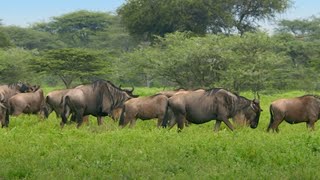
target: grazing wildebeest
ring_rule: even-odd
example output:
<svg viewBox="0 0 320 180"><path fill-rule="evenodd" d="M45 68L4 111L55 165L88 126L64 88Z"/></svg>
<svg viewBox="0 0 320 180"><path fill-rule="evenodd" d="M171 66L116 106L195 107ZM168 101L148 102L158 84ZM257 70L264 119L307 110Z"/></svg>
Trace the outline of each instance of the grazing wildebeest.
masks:
<svg viewBox="0 0 320 180"><path fill-rule="evenodd" d="M130 127L134 126L137 119L138 118L143 120L147 120L155 118L158 118L158 121L157 126L160 127L166 115L168 103L168 98L166 95L160 94L156 94L156 95L144 97L133 98L125 102L122 111L120 118L119 124L121 127L125 127L130 121Z"/></svg>
<svg viewBox="0 0 320 180"><path fill-rule="evenodd" d="M278 127L280 123L284 120L289 123L292 124L304 122L306 122L307 127L312 129L313 131L315 122L319 119L320 115L320 97L315 95L304 95L304 96L292 98L284 99L279 99L275 101L272 102L269 109L270 111L270 123L267 129L268 132L271 128L274 131L278 132L279 131Z"/></svg>
<svg viewBox="0 0 320 180"><path fill-rule="evenodd" d="M81 126L83 116L88 115L92 115L97 117L98 123L99 125L102 124L101 117L106 116L110 114L112 110L117 108L122 107L124 102L133 97L131 96L125 91L114 85L109 81L103 80L97 80L91 84L85 85L78 88L72 89L64 96L62 101L64 110L61 116L62 118L61 125L62 128L67 121L66 115L71 112L74 113L78 124L77 127Z"/></svg>
<svg viewBox="0 0 320 180"><path fill-rule="evenodd" d="M10 109L9 112L10 116L11 115L17 116L23 113L26 114L36 114L41 113L42 116L44 112L40 112L44 109L45 104L44 99L44 94L42 89L40 89L40 86L39 86L34 89L34 92L20 93L13 96L8 100Z"/></svg>
<svg viewBox="0 0 320 180"><path fill-rule="evenodd" d="M21 82L17 82L19 83L14 83L6 85L0 85L0 108L0 119L2 127L8 127L9 119L9 108L8 99L12 97L14 95L19 93L23 93L27 92L32 91L29 85L26 84Z"/></svg>
<svg viewBox="0 0 320 180"><path fill-rule="evenodd" d="M219 88L216 88L203 91L198 91L190 92L185 94L175 95L169 98L169 106L172 110L178 124L178 130L183 129L184 121L185 119L192 123L196 124L200 124L205 123L212 120L216 120L214 131L218 131L220 127L222 121L232 130L234 130L233 126L228 119L233 117L239 114L243 114L249 122L251 128L256 128L258 125L261 109L259 103L259 101L255 99L251 101L244 97L235 94L223 89Z"/></svg>

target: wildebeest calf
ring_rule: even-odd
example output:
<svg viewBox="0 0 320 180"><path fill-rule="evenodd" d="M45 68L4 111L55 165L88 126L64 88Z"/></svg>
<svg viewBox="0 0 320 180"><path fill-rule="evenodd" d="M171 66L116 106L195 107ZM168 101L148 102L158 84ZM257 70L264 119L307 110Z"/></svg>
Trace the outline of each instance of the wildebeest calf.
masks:
<svg viewBox="0 0 320 180"><path fill-rule="evenodd" d="M292 124L303 122L306 122L308 128L314 129L314 125L317 120L319 119L320 113L320 98L319 96L311 95L305 95L303 96L294 98L286 99L279 99L275 101L272 102L270 106L270 123L268 127L267 131L270 131L270 129L277 132L279 131L278 127L280 123L284 120L289 123Z"/></svg>
<svg viewBox="0 0 320 180"><path fill-rule="evenodd" d="M119 124L121 127L125 127L130 121L130 127L134 126L137 118L139 118L143 120L153 119L154 118L158 118L158 122L157 125L159 128L163 121L163 120L166 116L167 109L168 103L168 98L166 95L160 94L156 94L156 95L145 97L133 98L129 100L124 103L124 107L122 111L120 119Z"/></svg>

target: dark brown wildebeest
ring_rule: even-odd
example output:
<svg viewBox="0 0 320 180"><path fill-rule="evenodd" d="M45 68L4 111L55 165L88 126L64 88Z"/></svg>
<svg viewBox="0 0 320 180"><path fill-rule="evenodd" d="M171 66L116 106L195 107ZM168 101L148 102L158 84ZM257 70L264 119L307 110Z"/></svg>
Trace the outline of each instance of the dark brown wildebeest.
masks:
<svg viewBox="0 0 320 180"><path fill-rule="evenodd" d="M251 128L257 128L261 111L260 105L258 100L249 100L245 97L239 96L226 90L219 88L215 88L203 91L198 91L190 92L185 94L175 95L169 98L169 106L174 113L178 127L179 132L183 127L184 123L183 123L185 119L192 123L196 124L200 124L205 123L212 120L216 120L214 130L218 131L220 127L222 121L232 130L234 130L233 126L228 119L233 117L239 114L243 114L249 122Z"/></svg>
<svg viewBox="0 0 320 180"><path fill-rule="evenodd" d="M32 91L30 86L24 83L20 82L16 83L14 83L6 85L0 85L0 119L2 127L8 127L9 121L9 108L8 99L15 95L19 93L23 93L27 92Z"/></svg>
<svg viewBox="0 0 320 180"><path fill-rule="evenodd" d="M35 90L35 92L20 93L13 96L8 100L10 109L9 112L10 116L11 115L17 116L23 113L26 114L36 114L41 113L42 116L44 112L40 112L44 109L45 104L44 99L44 94L42 88L41 90L39 86L33 90Z"/></svg>
<svg viewBox="0 0 320 180"><path fill-rule="evenodd" d="M109 115L114 121L118 121L120 118L122 111L122 107L117 108L113 109ZM127 89L122 89L120 84L119 89L121 89L126 92L129 96L134 97L138 97L134 95L133 94L134 88L133 86L131 90Z"/></svg>
<svg viewBox="0 0 320 180"><path fill-rule="evenodd" d="M67 121L66 115L71 112L71 113L75 113L75 116L78 124L77 127L81 126L83 116L90 115L96 116L98 120L98 125L102 124L101 117L106 116L110 114L112 110L123 106L124 102L133 97L131 96L125 91L114 85L109 81L103 80L97 80L91 84L85 85L76 89L72 89L64 96L62 101L64 110L61 116L62 118L61 125L62 128Z"/></svg>
<svg viewBox="0 0 320 180"><path fill-rule="evenodd" d="M201 89L190 90L186 90L181 88L177 90L176 90L169 92L171 91L163 91L166 93L164 93L167 97L171 97L177 95L183 96L181 95L186 94L190 92L203 92L206 90L199 88ZM170 107L168 109L167 116L168 114L168 119L169 121L167 125L169 126L169 130L170 129L177 123L175 117L174 119L174 115ZM185 119L184 118L184 123L187 128L191 123ZM163 124L162 126L167 126Z"/></svg>
<svg viewBox="0 0 320 180"><path fill-rule="evenodd" d="M160 94L156 94L156 95L144 97L133 98L125 102L123 107L122 112L120 117L119 126L124 127L130 122L130 127L134 127L137 118L144 120L155 119L153 118L158 118L158 121L157 126L160 127L166 115L168 103L168 98L166 95Z"/></svg>
<svg viewBox="0 0 320 180"><path fill-rule="evenodd" d="M280 123L284 120L289 123L292 124L304 122L306 122L307 127L312 129L313 131L315 122L319 119L320 115L320 97L315 95L304 95L304 96L286 99L279 99L275 101L272 102L269 109L270 111L270 122L267 131L270 131L270 129L277 132L279 131L278 127Z"/></svg>

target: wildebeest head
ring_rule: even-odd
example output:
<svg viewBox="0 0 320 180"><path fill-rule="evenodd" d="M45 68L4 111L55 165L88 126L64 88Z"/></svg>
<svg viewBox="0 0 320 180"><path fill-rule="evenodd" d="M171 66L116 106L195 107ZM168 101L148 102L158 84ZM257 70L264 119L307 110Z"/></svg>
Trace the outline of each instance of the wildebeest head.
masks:
<svg viewBox="0 0 320 180"><path fill-rule="evenodd" d="M15 83L8 86L10 86L15 88L22 93L26 92L30 92L31 91L30 87L31 86L26 83L21 82L17 82L19 83Z"/></svg>
<svg viewBox="0 0 320 180"><path fill-rule="evenodd" d="M122 89L120 84L119 89L125 91L129 96L134 98L139 97L139 95L135 95L133 94L134 88L133 86L131 90L127 89Z"/></svg>
<svg viewBox="0 0 320 180"><path fill-rule="evenodd" d="M127 91L123 90L115 85L109 81L104 80L102 79L103 80L98 80L92 83L93 91L97 91L96 95L98 100L96 103L96 105L101 112L100 114L102 115L106 115L110 114L113 109L120 107L122 107L123 103L129 99L136 97L132 94L132 93L134 89L130 90L129 89L129 94Z"/></svg>
<svg viewBox="0 0 320 180"><path fill-rule="evenodd" d="M253 99L251 102L251 103L249 107L245 113L244 112L245 117L248 122L249 125L250 123L250 127L254 129L255 128L258 126L260 115L262 110L260 106L260 101L257 99Z"/></svg>

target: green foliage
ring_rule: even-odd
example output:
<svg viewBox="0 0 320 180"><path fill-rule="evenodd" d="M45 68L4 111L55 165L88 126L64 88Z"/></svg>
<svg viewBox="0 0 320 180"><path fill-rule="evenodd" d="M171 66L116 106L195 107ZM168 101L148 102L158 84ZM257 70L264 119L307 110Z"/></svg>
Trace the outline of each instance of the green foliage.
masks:
<svg viewBox="0 0 320 180"><path fill-rule="evenodd" d="M136 35L144 40L151 40L153 35L163 36L167 33L170 33L178 31L190 31L199 34L205 34L209 32L214 33L230 33L237 32L242 33L254 30L257 28L256 22L261 20L273 18L278 13L284 12L290 5L290 0L261 0L257 1L247 0L222 0L209 1L205 0L190 0L186 1L180 0L163 1L145 0L128 0L123 6L118 9L118 13L121 17L124 24L132 35Z"/></svg>
<svg viewBox="0 0 320 180"><path fill-rule="evenodd" d="M82 82L85 82L93 78L108 72L104 71L108 66L104 60L103 62L102 56L99 52L92 50L86 49L66 48L64 49L60 49L50 50L42 53L36 58L34 58L30 64L30 69L38 73L43 72L49 75L58 76L64 83L67 88L69 88L72 82L79 77Z"/></svg>
<svg viewBox="0 0 320 180"><path fill-rule="evenodd" d="M284 67L288 63L288 59L283 53L278 51L278 48L282 48L282 44L276 40L264 33L251 33L240 36L209 35L202 37L197 37L187 33L172 33L163 38L159 37L155 45L141 48L126 54L122 59L125 65L123 67L129 64L129 69L125 71L132 74L129 77L149 77L149 81L164 78L175 85L187 88L212 87L219 86L224 87L238 91L245 90L251 90L255 92L265 89L273 85L273 78L275 73L281 79L278 72L290 70L290 67Z"/></svg>
<svg viewBox="0 0 320 180"><path fill-rule="evenodd" d="M291 65L294 71L291 78L292 79L291 83L300 88L306 90L319 89L320 82L316 79L319 79L319 61L320 55L319 51L320 43L320 31L319 24L320 18L314 17L309 19L297 20L286 20L280 21L278 31L278 33L274 36L285 45L285 49L281 50L290 57L291 61Z"/></svg>
<svg viewBox="0 0 320 180"><path fill-rule="evenodd" d="M26 64L28 64L30 60L34 57L33 53L37 53L35 52L28 51L20 48L9 48L11 49L1 50L0 48L0 82L3 83L11 83L20 81L29 82L32 80L35 81L39 80L36 78L34 73L29 71L26 67Z"/></svg>
<svg viewBox="0 0 320 180"><path fill-rule="evenodd" d="M0 48L6 48L11 46L11 44L8 36L4 33L2 29L0 29Z"/></svg>
<svg viewBox="0 0 320 180"><path fill-rule="evenodd" d="M77 47L94 48L101 49L107 47L115 49L120 48L128 49L131 45L130 44L132 40L128 35L125 30L121 27L119 17L116 16L109 13L97 12L93 12L82 10L80 10L57 17L53 17L51 21L47 23L40 23L34 24L32 28L38 31L45 32L58 36L59 40L63 41L68 47Z"/></svg>
<svg viewBox="0 0 320 180"><path fill-rule="evenodd" d="M65 46L62 42L57 39L57 36L55 36L46 32L42 32L38 31L28 28L24 28L13 26L10 26L6 27L2 27L1 30L2 31L7 34L9 39L11 43L17 47L32 50L32 49L36 49L40 50L57 48Z"/></svg>
<svg viewBox="0 0 320 180"><path fill-rule="evenodd" d="M199 125L194 124L184 129L181 133L177 133L175 127L171 130L156 128L156 120L150 120L146 121L138 120L135 128L131 129L127 128L119 129L117 122L112 122L109 118L105 118L104 125L98 126L95 118L91 117L89 124L77 129L75 124L68 125L61 129L59 125L60 119L56 119L54 115L50 115L49 120L41 120L35 115L22 115L18 117L11 117L9 129L0 129L0 177L4 179L54 179L58 177L62 179L197 179L201 176L201 179L271 179L315 179L319 178L320 144L320 129L316 127L315 131L311 132L306 129L305 124L297 124L293 125L283 122L280 126L280 133L267 133L266 128L269 122L268 106L273 100L284 97L293 97L303 95L301 91L288 92L270 95L261 95L261 101L263 110L258 128L253 130L248 127L239 127L233 132L229 131L226 126L222 124L222 130L217 133L213 133L213 122ZM155 89L137 89L137 91L152 94ZM242 93L250 99L249 93Z"/></svg>

